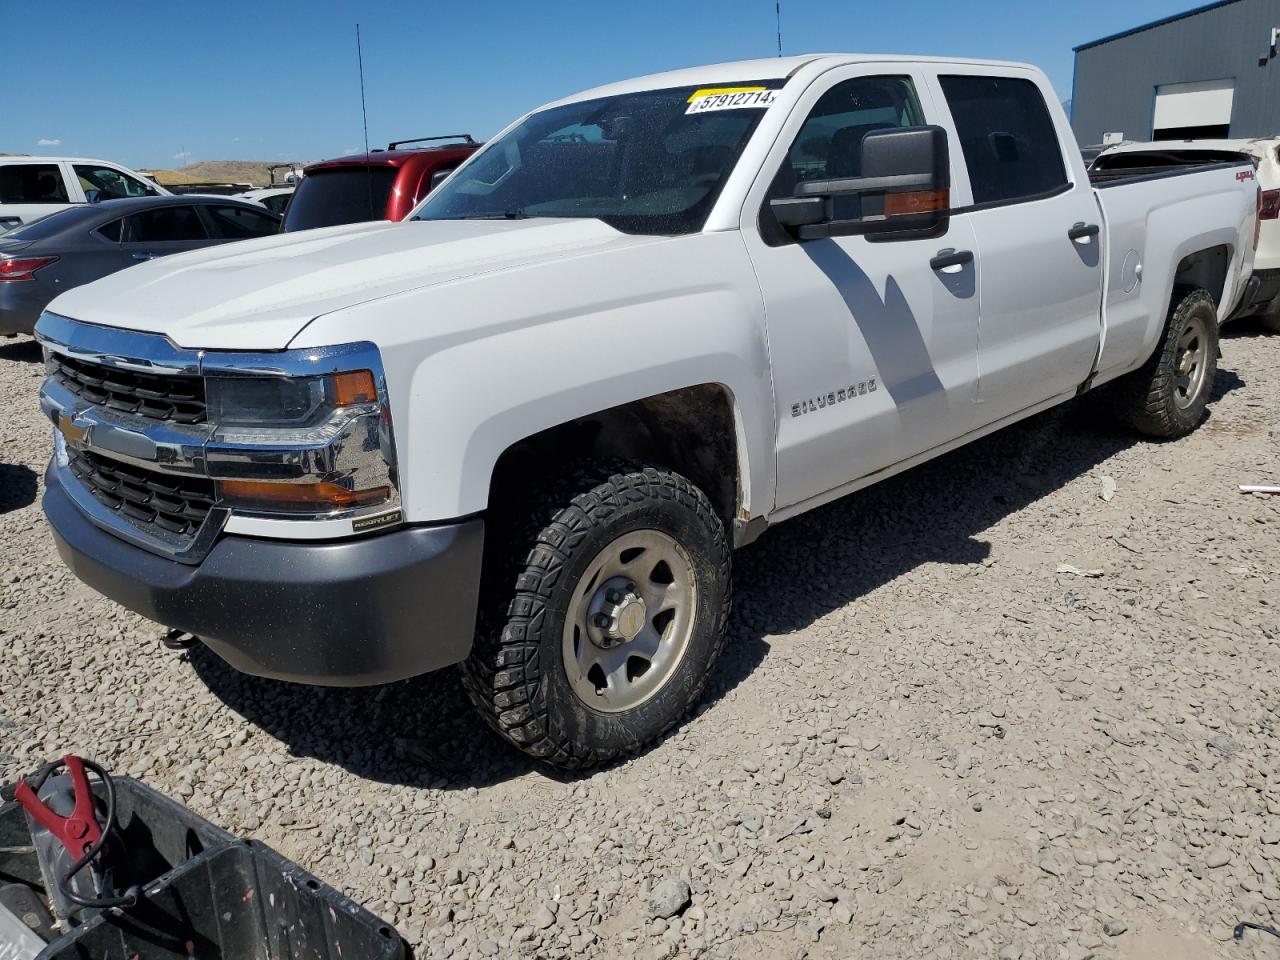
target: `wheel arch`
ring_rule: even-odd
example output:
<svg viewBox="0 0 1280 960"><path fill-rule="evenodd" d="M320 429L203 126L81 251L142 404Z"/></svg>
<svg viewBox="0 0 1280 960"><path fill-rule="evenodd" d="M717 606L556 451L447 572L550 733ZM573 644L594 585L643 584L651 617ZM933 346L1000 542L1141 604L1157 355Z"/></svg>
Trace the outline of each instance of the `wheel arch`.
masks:
<svg viewBox="0 0 1280 960"><path fill-rule="evenodd" d="M489 504L491 510L501 499L518 495L531 478L586 459L621 459L675 470L700 487L711 501L719 517L734 534L735 545L748 542L750 522L751 487L748 444L742 414L731 387L721 383L704 383L667 391L577 416L512 442L495 461L490 479Z"/></svg>
<svg viewBox="0 0 1280 960"><path fill-rule="evenodd" d="M1179 288L1204 289L1212 296L1220 314L1222 310L1227 277L1234 253L1230 245L1225 243L1201 249L1185 255L1180 260L1174 273L1172 288L1170 292L1170 305L1175 300Z"/></svg>

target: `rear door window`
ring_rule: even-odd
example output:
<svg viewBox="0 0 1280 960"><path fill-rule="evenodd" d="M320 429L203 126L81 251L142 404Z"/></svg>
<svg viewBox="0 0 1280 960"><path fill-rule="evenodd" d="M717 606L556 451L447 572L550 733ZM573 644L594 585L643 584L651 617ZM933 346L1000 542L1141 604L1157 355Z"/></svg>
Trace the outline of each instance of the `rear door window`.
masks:
<svg viewBox="0 0 1280 960"><path fill-rule="evenodd" d="M208 239L208 233L193 206L168 206L132 215L126 219L126 241L133 243L155 243L176 242Z"/></svg>
<svg viewBox="0 0 1280 960"><path fill-rule="evenodd" d="M247 208L229 205L206 205L203 209L210 219L216 236L228 239L246 239L270 235L278 230L278 221L271 216Z"/></svg>
<svg viewBox="0 0 1280 960"><path fill-rule="evenodd" d="M69 203L70 199L60 166L56 163L36 164L17 163L0 165L0 203L13 204L34 204Z"/></svg>
<svg viewBox="0 0 1280 960"><path fill-rule="evenodd" d="M386 219L389 199L399 171L389 167L351 167L314 172L304 177L295 192L287 211L284 230L290 231Z"/></svg>
<svg viewBox="0 0 1280 960"><path fill-rule="evenodd" d="M1010 203L1053 194L1069 184L1061 148L1053 121L1038 86L1030 80L1007 77L971 76L940 76L939 80L957 129L976 204Z"/></svg>

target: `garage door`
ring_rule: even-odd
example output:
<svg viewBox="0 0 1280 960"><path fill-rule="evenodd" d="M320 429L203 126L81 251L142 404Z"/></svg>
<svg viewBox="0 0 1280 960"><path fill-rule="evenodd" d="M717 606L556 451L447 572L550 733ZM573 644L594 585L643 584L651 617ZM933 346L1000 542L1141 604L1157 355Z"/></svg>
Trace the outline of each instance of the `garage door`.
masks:
<svg viewBox="0 0 1280 960"><path fill-rule="evenodd" d="M1234 80L1219 80L1163 85L1156 88L1153 124L1153 140L1226 138L1229 134L1234 93Z"/></svg>

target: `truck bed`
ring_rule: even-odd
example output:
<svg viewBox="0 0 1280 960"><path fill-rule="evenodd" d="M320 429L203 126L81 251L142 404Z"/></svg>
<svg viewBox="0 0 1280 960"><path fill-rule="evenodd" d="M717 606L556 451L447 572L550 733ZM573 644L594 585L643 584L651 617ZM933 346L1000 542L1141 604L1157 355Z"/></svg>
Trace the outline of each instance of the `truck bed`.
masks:
<svg viewBox="0 0 1280 960"><path fill-rule="evenodd" d="M1252 165L1248 159L1237 159L1191 163L1173 161L1115 169L1097 169L1091 166L1088 171L1089 178L1094 187L1104 189L1120 185L1181 176L1213 170Z"/></svg>

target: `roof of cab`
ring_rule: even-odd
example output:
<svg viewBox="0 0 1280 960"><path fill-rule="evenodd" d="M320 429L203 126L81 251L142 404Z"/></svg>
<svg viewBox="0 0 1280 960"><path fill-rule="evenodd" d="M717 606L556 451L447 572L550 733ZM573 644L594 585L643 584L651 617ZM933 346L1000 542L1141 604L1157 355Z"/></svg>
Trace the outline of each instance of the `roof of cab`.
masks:
<svg viewBox="0 0 1280 960"><path fill-rule="evenodd" d="M797 56L738 61L694 67L644 76L595 87L553 102L549 106L628 93L717 83L773 80L789 78L810 65L817 64L825 69L860 63L906 63L967 64L1006 68L1028 68L1027 64L998 61L860 53L814 53Z"/></svg>

